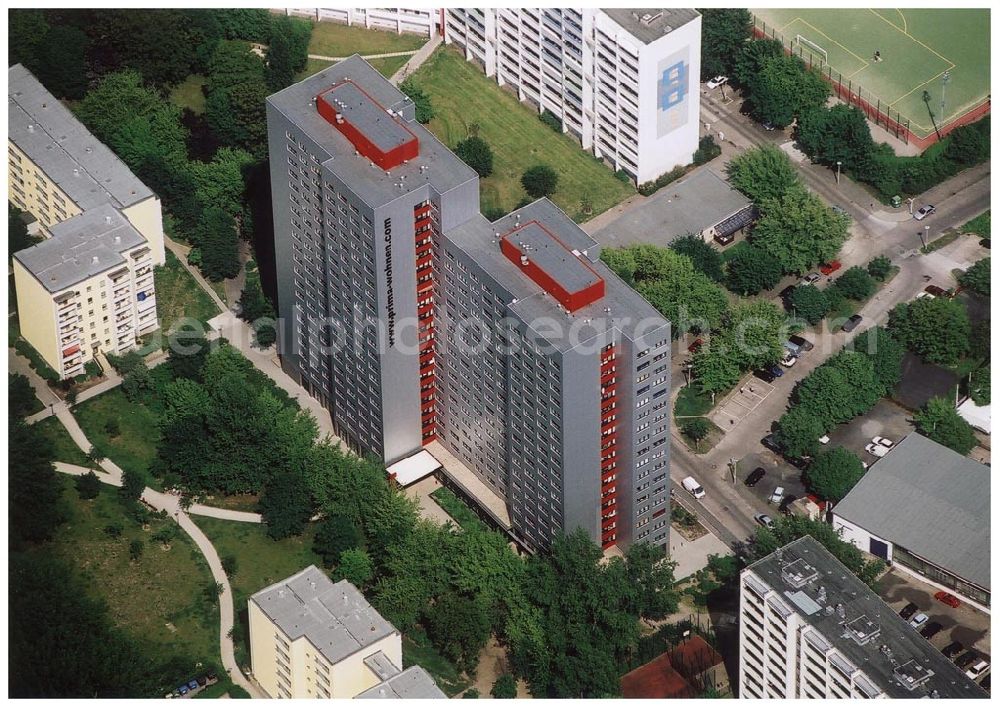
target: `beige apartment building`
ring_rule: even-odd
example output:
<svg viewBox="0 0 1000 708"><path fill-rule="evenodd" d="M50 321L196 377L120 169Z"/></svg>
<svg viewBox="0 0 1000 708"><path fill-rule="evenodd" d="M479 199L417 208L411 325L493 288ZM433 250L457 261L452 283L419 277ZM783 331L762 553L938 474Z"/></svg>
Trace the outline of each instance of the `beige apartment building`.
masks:
<svg viewBox="0 0 1000 708"><path fill-rule="evenodd" d="M118 354L134 346L138 337L157 328L156 307L152 268L165 262L164 242L160 199L106 146L99 141L23 66L16 65L8 69L8 197L13 204L37 218L45 242L15 254L14 271L22 335L63 378L83 373L83 366L99 352Z"/></svg>
<svg viewBox="0 0 1000 708"><path fill-rule="evenodd" d="M356 587L346 581L334 583L314 565L256 593L248 600L252 676L270 698L448 698L419 665L402 670L402 637L398 630L373 609Z"/></svg>

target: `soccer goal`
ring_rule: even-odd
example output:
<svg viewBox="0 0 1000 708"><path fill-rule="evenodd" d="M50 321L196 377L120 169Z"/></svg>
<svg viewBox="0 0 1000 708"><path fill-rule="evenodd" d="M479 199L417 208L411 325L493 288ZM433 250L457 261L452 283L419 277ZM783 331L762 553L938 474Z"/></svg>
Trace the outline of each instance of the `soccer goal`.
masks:
<svg viewBox="0 0 1000 708"><path fill-rule="evenodd" d="M796 34L794 45L800 48L803 47L812 54L817 57L822 59L823 64L828 64L828 58L827 51L820 45L799 34Z"/></svg>

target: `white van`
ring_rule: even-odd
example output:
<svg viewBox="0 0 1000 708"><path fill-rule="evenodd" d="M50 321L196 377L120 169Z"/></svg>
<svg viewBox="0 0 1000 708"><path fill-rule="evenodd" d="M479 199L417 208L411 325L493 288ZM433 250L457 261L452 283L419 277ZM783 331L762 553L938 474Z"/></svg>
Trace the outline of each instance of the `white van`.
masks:
<svg viewBox="0 0 1000 708"><path fill-rule="evenodd" d="M682 485L696 500L706 496L706 492L694 478L689 476L682 480Z"/></svg>

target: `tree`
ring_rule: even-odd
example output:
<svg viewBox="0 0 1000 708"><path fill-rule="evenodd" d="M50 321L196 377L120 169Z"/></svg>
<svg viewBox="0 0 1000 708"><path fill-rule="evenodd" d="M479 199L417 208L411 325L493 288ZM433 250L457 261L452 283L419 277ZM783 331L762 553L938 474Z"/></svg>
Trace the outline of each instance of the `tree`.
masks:
<svg viewBox="0 0 1000 708"><path fill-rule="evenodd" d="M989 115L981 120L974 123L957 128L948 134L948 144L944 154L946 158L965 166L971 166L989 158L991 145L990 138L990 126Z"/></svg>
<svg viewBox="0 0 1000 708"><path fill-rule="evenodd" d="M356 587L362 590L367 586L374 576L374 565L372 560L365 550L358 548L353 548L342 551L334 576L335 580L345 579Z"/></svg>
<svg viewBox="0 0 1000 708"><path fill-rule="evenodd" d="M872 360L862 353L848 350L840 352L808 375L799 385L795 394L799 405L822 422L824 429L829 430L836 424L847 421L869 410L882 394L883 388L876 379Z"/></svg>
<svg viewBox="0 0 1000 708"><path fill-rule="evenodd" d="M692 157L692 163L695 165L703 165L721 155L721 148L715 141L713 135L704 135L699 140L698 147Z"/></svg>
<svg viewBox="0 0 1000 708"><path fill-rule="evenodd" d="M247 190L245 174L254 162L253 156L245 150L233 148L220 148L215 154L210 162L191 162L191 173L196 183L196 198L201 209L219 208L235 219L242 219ZM197 231L193 235L197 238Z"/></svg>
<svg viewBox="0 0 1000 708"><path fill-rule="evenodd" d="M730 248L724 256L726 265L726 287L733 292L743 295L749 295L773 288L780 282L782 274L782 265L779 260L766 251L750 243L743 241Z"/></svg>
<svg viewBox="0 0 1000 708"><path fill-rule="evenodd" d="M277 540L302 533L313 512L312 502L304 476L298 470L277 470L264 487L259 503L260 511L270 537Z"/></svg>
<svg viewBox="0 0 1000 708"><path fill-rule="evenodd" d="M13 550L29 544L48 540L65 517L65 511L62 500L62 482L52 465L53 454L51 444L39 429L27 425L24 421L8 416L8 523L9 545Z"/></svg>
<svg viewBox="0 0 1000 708"><path fill-rule="evenodd" d="M204 210L202 224L196 237L196 241L202 253L202 271L209 280L218 281L237 276L240 269L238 251L236 223L232 216L216 206Z"/></svg>
<svg viewBox="0 0 1000 708"><path fill-rule="evenodd" d="M636 258L637 249L634 247L627 247L619 248L611 247L601 248L601 260L624 281L630 285L635 285L635 275L637 267Z"/></svg>
<svg viewBox="0 0 1000 708"><path fill-rule="evenodd" d="M224 36L229 39L239 39L264 43L268 41L270 34L271 13L262 8L241 8L239 9L223 9L214 11Z"/></svg>
<svg viewBox="0 0 1000 708"><path fill-rule="evenodd" d="M43 11L39 9L12 9L8 10L8 34L9 48L8 63L10 67L19 62L35 74L41 64L39 57L39 50L44 44L50 28Z"/></svg>
<svg viewBox="0 0 1000 708"><path fill-rule="evenodd" d="M927 362L945 365L954 365L968 349L971 329L968 316L963 305L959 302L941 298L925 298L909 303L901 303L890 312L888 328L892 336Z"/></svg>
<svg viewBox="0 0 1000 708"><path fill-rule="evenodd" d="M706 332L718 326L729 305L725 291L705 276L696 271L687 257L669 251L669 256L675 261L663 278L638 283L637 291L667 319L673 323L672 332L676 337L690 330Z"/></svg>
<svg viewBox="0 0 1000 708"><path fill-rule="evenodd" d="M38 78L56 98L82 99L87 90L86 61L90 40L84 31L76 27L63 25L56 25L51 28L38 48Z"/></svg>
<svg viewBox="0 0 1000 708"><path fill-rule="evenodd" d="M770 60L784 56L784 48L781 42L773 39L754 39L743 44L735 58L735 62L732 68L732 76L739 85L748 86L756 75L760 73L766 63Z"/></svg>
<svg viewBox="0 0 1000 708"><path fill-rule="evenodd" d="M731 160L727 166L727 173L733 186L746 195L755 203L760 204L769 199L779 199L794 187L800 184L797 173L787 154L776 146L769 144L748 150Z"/></svg>
<svg viewBox="0 0 1000 708"><path fill-rule="evenodd" d="M472 136L460 141L455 148L455 154L476 171L479 176L483 178L488 177L493 172L493 154L487 142L481 138Z"/></svg>
<svg viewBox="0 0 1000 708"><path fill-rule="evenodd" d="M959 415L955 409L953 402L946 398L936 397L929 400L922 409L913 416L919 433L963 455L967 455L978 443L972 426Z"/></svg>
<svg viewBox="0 0 1000 708"><path fill-rule="evenodd" d="M989 366L983 366L970 373L970 396L976 405L983 406L991 405L990 388L991 371Z"/></svg>
<svg viewBox="0 0 1000 708"><path fill-rule="evenodd" d="M256 154L263 155L266 151L266 98L271 92L262 78L218 88L208 94L205 105L205 120L215 137L224 145L241 148Z"/></svg>
<svg viewBox="0 0 1000 708"><path fill-rule="evenodd" d="M680 594L675 589L674 569L677 565L665 557L664 550L648 543L640 542L631 545L626 551L625 560L628 582L636 592L629 596L628 610L640 617L656 620L661 619L677 611Z"/></svg>
<svg viewBox="0 0 1000 708"><path fill-rule="evenodd" d="M790 299L791 306L795 315L804 319L811 325L819 323L829 311L829 302L825 291L821 290L812 284L804 284L796 287L792 292Z"/></svg>
<svg viewBox="0 0 1000 708"><path fill-rule="evenodd" d="M820 452L804 472L804 477L810 490L822 499L836 503L843 499L862 477L865 471L860 459L853 453L842 447L837 447Z"/></svg>
<svg viewBox="0 0 1000 708"><path fill-rule="evenodd" d="M752 300L742 302L729 311L726 318L726 327L732 334L733 352L734 360L744 371L775 363L782 357L784 350L784 343L787 339L787 325L784 315L777 306L767 300Z"/></svg>
<svg viewBox="0 0 1000 708"><path fill-rule="evenodd" d="M511 674L504 673L499 676L494 683L490 693L492 697L498 699L513 699L517 697L517 686L515 678Z"/></svg>
<svg viewBox="0 0 1000 708"><path fill-rule="evenodd" d="M35 395L35 391L27 377L18 373L8 373L8 387L9 417L21 419L35 411L39 402Z"/></svg>
<svg viewBox="0 0 1000 708"><path fill-rule="evenodd" d="M813 162L829 166L835 166L839 160L842 170L854 170L869 160L874 148L874 143L864 114L857 107L844 104L839 104L829 109L822 105L811 108L802 112L797 123L795 135L799 146Z"/></svg>
<svg viewBox="0 0 1000 708"><path fill-rule="evenodd" d="M876 285L871 275L864 269L859 266L851 266L832 285L847 298L858 301L867 300L875 291Z"/></svg>
<svg viewBox="0 0 1000 708"><path fill-rule="evenodd" d="M867 266L867 271L872 277L883 283L890 273L892 268L891 260L885 256L877 256L870 261Z"/></svg>
<svg viewBox="0 0 1000 708"><path fill-rule="evenodd" d="M127 501L138 501L145 489L145 480L141 474L131 469L127 469L123 471L122 480L122 485L119 489L119 494L121 498Z"/></svg>
<svg viewBox="0 0 1000 708"><path fill-rule="evenodd" d="M959 277L959 281L962 286L986 297L990 296L990 277L991 273L990 262L990 258L984 258L975 263Z"/></svg>
<svg viewBox="0 0 1000 708"><path fill-rule="evenodd" d="M254 272L246 275L245 285L238 303L240 307L240 318L251 323L261 318L274 316L274 311L270 302L263 293L259 275Z"/></svg>
<svg viewBox="0 0 1000 708"><path fill-rule="evenodd" d="M853 340L854 351L863 353L868 356L872 363L874 377L880 391L880 395L885 395L894 391L901 378L902 370L902 361L905 354L905 349L883 326L866 330Z"/></svg>
<svg viewBox="0 0 1000 708"><path fill-rule="evenodd" d="M15 253L38 243L42 240L42 236L33 236L28 233L27 227L22 218L23 212L11 203L9 201L8 212L9 216L8 225L8 233L9 257Z"/></svg>
<svg viewBox="0 0 1000 708"><path fill-rule="evenodd" d="M718 75L725 75L731 73L744 46L751 37L752 19L750 12L743 8L733 9L708 8L699 10L702 16L702 37L701 80L707 80Z"/></svg>
<svg viewBox="0 0 1000 708"><path fill-rule="evenodd" d="M987 319L978 322L973 325L971 331L968 355L976 360L988 360L990 357L991 321Z"/></svg>
<svg viewBox="0 0 1000 708"><path fill-rule="evenodd" d="M77 491L80 499L87 500L96 498L99 494L101 489L101 482L94 472L90 471L85 475L76 478L75 485Z"/></svg>
<svg viewBox="0 0 1000 708"><path fill-rule="evenodd" d="M218 90L232 87L239 84L265 80L265 67L260 57L253 52L249 42L237 40L222 40L216 46L209 60L205 88L206 94L211 94Z"/></svg>
<svg viewBox="0 0 1000 708"><path fill-rule="evenodd" d="M698 235L690 234L673 241L670 245L670 249L691 259L694 268L715 282L721 282L724 277L722 266L722 257L719 251L714 248Z"/></svg>
<svg viewBox="0 0 1000 708"><path fill-rule="evenodd" d="M776 440L785 452L792 457L799 458L816 454L819 438L826 434L828 430L822 421L811 412L808 407L801 405L794 405L778 421L776 433Z"/></svg>
<svg viewBox="0 0 1000 708"><path fill-rule="evenodd" d="M399 89L414 102L415 116L417 121L422 124L429 123L435 115L430 97L415 82L411 76L400 84Z"/></svg>
<svg viewBox="0 0 1000 708"><path fill-rule="evenodd" d="M781 198L765 198L760 204L762 216L753 229L753 245L769 253L776 258L785 272L803 274L816 263L827 261L836 256L847 237L849 220L846 216L833 212L819 198L801 187L788 190Z"/></svg>
<svg viewBox="0 0 1000 708"><path fill-rule="evenodd" d="M144 542L140 539L133 539L129 545L129 551L130 559L137 562L141 559L144 549Z"/></svg>
<svg viewBox="0 0 1000 708"><path fill-rule="evenodd" d="M189 379L193 381L201 381L201 369L209 352L211 346L205 335L203 330L188 323L181 323L170 335L170 347L168 353L168 363L175 378Z"/></svg>
<svg viewBox="0 0 1000 708"><path fill-rule="evenodd" d="M681 424L681 433L694 442L698 443L708 435L710 429L707 421L703 418L698 417L686 420Z"/></svg>
<svg viewBox="0 0 1000 708"><path fill-rule="evenodd" d="M339 514L329 516L320 524L313 541L313 551L322 557L325 565L329 567L338 564L342 555L345 551L359 547L363 541L363 536L350 518Z"/></svg>
<svg viewBox="0 0 1000 708"><path fill-rule="evenodd" d="M279 16L271 19L271 30L268 49L266 55L266 75L268 85L272 92L279 91L294 83L296 74L304 70L308 61L308 47L312 30L310 22L285 16Z"/></svg>
<svg viewBox="0 0 1000 708"><path fill-rule="evenodd" d="M741 370L734 357L732 340L724 335L714 335L708 346L704 346L693 356L693 371L699 387L704 393L717 393L732 388L740 378Z"/></svg>
<svg viewBox="0 0 1000 708"><path fill-rule="evenodd" d="M521 183L525 190L531 197L536 198L547 197L555 192L558 184L558 175L552 168L545 165L537 165L527 169L523 174L521 179Z"/></svg>
<svg viewBox="0 0 1000 708"><path fill-rule="evenodd" d="M789 125L799 116L810 109L823 106L830 93L829 85L817 71L807 70L801 58L783 54L767 59L758 72L751 77L746 86L753 113L759 120L783 127Z"/></svg>
<svg viewBox="0 0 1000 708"><path fill-rule="evenodd" d="M435 646L444 656L455 662L457 666L469 673L473 673L478 662L479 653L489 639L490 623L486 608L478 598L470 598L453 592L449 592L438 598L429 611L426 624L428 635Z"/></svg>

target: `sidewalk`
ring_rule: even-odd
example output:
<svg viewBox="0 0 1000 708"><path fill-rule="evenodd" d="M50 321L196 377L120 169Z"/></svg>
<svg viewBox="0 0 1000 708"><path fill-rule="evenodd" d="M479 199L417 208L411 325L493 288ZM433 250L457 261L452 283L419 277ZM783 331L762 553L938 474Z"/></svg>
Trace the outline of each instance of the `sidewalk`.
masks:
<svg viewBox="0 0 1000 708"><path fill-rule="evenodd" d="M436 35L422 47L414 53L411 59L406 62L389 80L392 84L397 86L408 76L417 70L433 53L444 40L440 35Z"/></svg>

